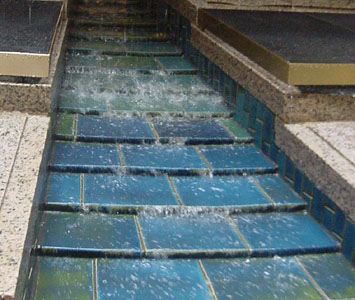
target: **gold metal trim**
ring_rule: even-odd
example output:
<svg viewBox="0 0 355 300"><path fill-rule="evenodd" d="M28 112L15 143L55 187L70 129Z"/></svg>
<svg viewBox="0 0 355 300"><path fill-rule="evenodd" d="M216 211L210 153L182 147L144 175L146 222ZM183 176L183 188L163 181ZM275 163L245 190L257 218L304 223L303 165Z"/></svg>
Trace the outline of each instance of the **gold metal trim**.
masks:
<svg viewBox="0 0 355 300"><path fill-rule="evenodd" d="M198 25L202 30L206 30L219 37L226 42L269 72L283 81L289 84L296 85L355 85L355 63L346 64L328 63L292 63L286 60L257 43L247 36L231 27L215 17L200 9L198 19Z"/></svg>

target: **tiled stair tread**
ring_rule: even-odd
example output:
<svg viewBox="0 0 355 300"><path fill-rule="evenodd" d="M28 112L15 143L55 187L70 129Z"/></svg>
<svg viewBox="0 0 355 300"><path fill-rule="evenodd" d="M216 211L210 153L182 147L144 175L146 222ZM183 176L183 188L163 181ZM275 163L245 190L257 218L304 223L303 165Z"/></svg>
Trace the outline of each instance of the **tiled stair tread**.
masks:
<svg viewBox="0 0 355 300"><path fill-rule="evenodd" d="M298 258L300 262L327 296L332 299L355 299L355 268L340 254L328 254L326 255L313 255L301 256Z"/></svg>
<svg viewBox="0 0 355 300"><path fill-rule="evenodd" d="M45 212L41 226L41 231L43 235L43 240L38 247L42 253L53 253L74 254L78 252L85 254L100 255L100 254L125 255L134 256L139 254L140 250L140 244L136 229L135 221L133 216L129 216L119 215L119 216L95 214L63 213Z"/></svg>
<svg viewBox="0 0 355 300"><path fill-rule="evenodd" d="M184 74L188 73L195 74L197 71L196 67L191 64L190 62L185 59L181 57L158 57L157 59L160 64L164 70L170 73L179 74Z"/></svg>
<svg viewBox="0 0 355 300"><path fill-rule="evenodd" d="M275 165L261 154L254 146L199 146L199 149L202 154L207 160L213 169L214 174L221 175L219 174L242 173L260 173L275 172Z"/></svg>
<svg viewBox="0 0 355 300"><path fill-rule="evenodd" d="M108 4L104 6L96 5L81 5L72 5L71 12L77 15L84 15L86 14L92 16L100 16L103 14L119 16L120 15L124 17L130 16L143 15L149 16L155 14L155 11L150 9L145 8L140 8L139 6L133 7L127 7L123 5L110 5Z"/></svg>
<svg viewBox="0 0 355 300"><path fill-rule="evenodd" d="M130 70L151 71L158 70L158 66L154 58L150 57L127 56L106 56L102 59L101 64L101 66L105 68L109 68L126 69Z"/></svg>
<svg viewBox="0 0 355 300"><path fill-rule="evenodd" d="M126 43L125 44L125 49L127 54L130 55L139 55L162 56L178 56L182 54L181 49L177 48L174 44L166 42L163 43L159 42L128 42Z"/></svg>
<svg viewBox="0 0 355 300"><path fill-rule="evenodd" d="M279 205L276 201L273 207L273 200L264 195L254 183L253 178L243 177L174 177L170 179L173 185L169 185L169 181L167 177L131 176L120 176L85 174L52 173L49 178L47 193L44 208L49 210L76 211L83 207L90 210L108 212L120 211L137 212L142 208L150 208L159 207L160 212L169 211L172 207L175 212L180 204L180 210L193 212L195 207L200 208L198 212L208 214L212 208L218 208L218 211L224 211L233 213L233 208L237 213L241 210L255 210L259 211L283 208L288 210L305 208L305 203L298 198L298 202L293 199L289 202L287 197ZM81 183L83 192L80 196ZM83 176L82 183L79 177Z"/></svg>
<svg viewBox="0 0 355 300"><path fill-rule="evenodd" d="M285 299L289 300L308 299L323 299L294 259L292 258L285 258L263 259L260 258L247 260L243 259L227 260L203 260L203 265L210 279L215 292L218 299Z"/></svg>
<svg viewBox="0 0 355 300"><path fill-rule="evenodd" d="M157 22L156 19L150 17L140 18L121 18L117 17L113 18L107 18L103 20L101 20L97 18L88 17L84 16L80 16L73 19L72 20L73 24L77 26L86 25L91 25L112 26L138 26L136 27L143 26L143 27L152 26L150 27L156 26Z"/></svg>
<svg viewBox="0 0 355 300"><path fill-rule="evenodd" d="M77 126L77 141L117 142L138 143L154 143L155 138L146 120L135 118L136 119L128 118L100 117L79 116Z"/></svg>
<svg viewBox="0 0 355 300"><path fill-rule="evenodd" d="M55 134L57 138L58 137L59 137L64 140L70 140L73 138L74 134L74 124L75 116L71 114L62 114L58 116L58 117Z"/></svg>
<svg viewBox="0 0 355 300"><path fill-rule="evenodd" d="M132 173L150 173L161 172L173 175L182 175L193 174L209 170L194 148L190 146L140 146L122 145L122 152L126 170Z"/></svg>
<svg viewBox="0 0 355 300"><path fill-rule="evenodd" d="M190 256L198 252L200 256L209 255L217 255L217 252L221 254L235 254L239 252L246 253L247 249L241 240L231 226L226 218L220 217L205 217L201 216L197 217L184 217L180 216L168 217L155 217L143 216L138 218L147 250L147 253L155 253L186 254L191 252Z"/></svg>
<svg viewBox="0 0 355 300"><path fill-rule="evenodd" d="M115 299L130 299L135 296L139 299L153 298L176 299L212 299L208 289L208 285L201 269L201 266L206 272L218 299L265 299L265 295L269 295L273 299L323 299L298 262L304 258L308 260L313 260L313 256L301 256L303 257L275 258L236 259L190 260L169 260L104 259L97 259L97 291L100 299L105 299L108 295ZM59 297L64 300L75 299L91 299L93 294L93 260L80 258L70 258L40 257L36 299L55 299ZM316 275L324 277L329 285L320 287L329 298L337 297L343 299L349 299L354 298L353 269L348 263L343 261L338 264L336 269L332 269L332 276L326 273ZM336 260L339 254L326 254L321 257L322 266L327 264L327 259ZM306 270L311 274L318 268Z"/></svg>
<svg viewBox="0 0 355 300"><path fill-rule="evenodd" d="M81 256L113 256L117 257L130 256L136 256L157 257L157 256L198 258L209 257L214 258L223 257L289 255L333 252L339 249L339 244L333 241L322 228L307 215L293 213L288 215L276 213L268 215L249 215L233 216L232 219L236 226L226 217L217 215L209 216L177 216L139 215L135 224L135 217L126 215L103 215L96 213L87 214L56 212L45 212L41 227L40 234L44 236L37 249L41 255L54 254Z"/></svg>
<svg viewBox="0 0 355 300"><path fill-rule="evenodd" d="M254 214L234 216L232 218L241 233L251 248L252 252L256 255L264 255L267 253L281 255L290 255L300 253L318 253L324 251L338 251L340 244L329 236L330 235L307 214L295 213L284 214L278 213L270 214Z"/></svg>
<svg viewBox="0 0 355 300"><path fill-rule="evenodd" d="M68 46L67 49L70 51L76 51L91 52L91 51L100 53L105 54L111 54L122 55L125 53L125 49L123 45L123 44L111 42L106 41L108 42L103 43L100 41L71 41Z"/></svg>
<svg viewBox="0 0 355 300"><path fill-rule="evenodd" d="M176 138L185 140L185 144L199 144L204 143L209 144L229 144L234 142L233 138L215 121L210 121L202 120L196 121L192 120L188 121L176 121L154 120L153 123L154 127L158 134L161 142L167 142L171 139Z"/></svg>
<svg viewBox="0 0 355 300"><path fill-rule="evenodd" d="M234 206L240 208L246 207L250 208L254 207L263 208L261 207L270 208L274 202L277 209L279 204L286 205L290 208L293 206L304 207L305 203L300 198L294 197L295 198L288 197L289 190L284 190L285 198L281 202L282 196L281 192L275 194L280 197L280 201L275 200L272 193L274 190L267 191L268 195L266 197L261 190L256 186L254 177L236 177L232 176L226 177L221 177L215 176L211 178L207 177L177 177L171 178L174 184L183 204L189 206ZM279 189L277 185L275 185L275 189Z"/></svg>
<svg viewBox="0 0 355 300"><path fill-rule="evenodd" d="M51 170L56 171L86 172L116 172L120 166L120 161L116 146L110 145L105 145L105 146L94 144L81 144L63 143L57 142L54 146L52 157L50 165Z"/></svg>

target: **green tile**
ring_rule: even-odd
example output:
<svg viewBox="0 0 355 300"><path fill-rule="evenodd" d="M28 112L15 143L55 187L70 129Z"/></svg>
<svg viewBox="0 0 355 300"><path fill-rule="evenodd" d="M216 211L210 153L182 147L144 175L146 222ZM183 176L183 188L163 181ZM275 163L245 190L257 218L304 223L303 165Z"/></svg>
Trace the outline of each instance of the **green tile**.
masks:
<svg viewBox="0 0 355 300"><path fill-rule="evenodd" d="M133 110L132 95L133 94L118 94L117 96L112 98L109 103L110 106L112 111L131 111Z"/></svg>
<svg viewBox="0 0 355 300"><path fill-rule="evenodd" d="M221 98L215 96L203 95L198 95L194 96L188 97L183 101L182 100L182 105L185 111L189 113L204 113L220 115L226 115L230 114L230 112L223 103Z"/></svg>
<svg viewBox="0 0 355 300"><path fill-rule="evenodd" d="M117 55L124 54L125 52L125 47L121 44L107 41L103 43L104 42L98 41L86 41L80 40L82 41L73 41L69 44L68 49L70 50L88 52L97 52L105 54L113 54Z"/></svg>
<svg viewBox="0 0 355 300"><path fill-rule="evenodd" d="M145 71L158 70L157 64L156 63L154 59L150 57L145 57L125 56L105 56L101 62L101 66L107 68L116 68L130 70L136 70Z"/></svg>
<svg viewBox="0 0 355 300"><path fill-rule="evenodd" d="M197 69L189 62L185 59L181 57L158 57L157 59L160 64L163 68L166 71L170 73L181 74L193 74L197 72Z"/></svg>
<svg viewBox="0 0 355 300"><path fill-rule="evenodd" d="M74 122L75 116L71 114L60 114L57 121L56 134L56 138L59 139L68 140L72 140L74 136Z"/></svg>
<svg viewBox="0 0 355 300"><path fill-rule="evenodd" d="M181 50L180 50L174 45L170 43L162 42L134 42L130 43L125 43L127 54L129 55L133 55L154 56L170 56L181 55Z"/></svg>
<svg viewBox="0 0 355 300"><path fill-rule="evenodd" d="M299 259L306 269L311 275L320 287L327 295L330 299L355 299L355 272L354 268L349 261L348 261L340 254L325 254L323 255L319 255L301 256Z"/></svg>
<svg viewBox="0 0 355 300"><path fill-rule="evenodd" d="M232 119L221 119L220 118L219 123L227 128L234 135L236 140L242 142L250 142L254 139L247 133L247 131L242 128Z"/></svg>
<svg viewBox="0 0 355 300"><path fill-rule="evenodd" d="M84 300L93 299L92 286L92 279L91 260L87 259L69 258L41 257L39 265L39 271L36 294L35 297L36 300L55 300L59 299L64 300L68 299Z"/></svg>

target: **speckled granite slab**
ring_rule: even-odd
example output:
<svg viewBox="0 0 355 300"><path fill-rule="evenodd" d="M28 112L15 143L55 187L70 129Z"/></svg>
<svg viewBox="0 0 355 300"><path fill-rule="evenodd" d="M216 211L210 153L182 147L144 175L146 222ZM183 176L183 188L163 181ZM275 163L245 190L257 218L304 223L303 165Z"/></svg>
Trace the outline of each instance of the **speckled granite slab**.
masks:
<svg viewBox="0 0 355 300"><path fill-rule="evenodd" d="M27 231L28 223L32 205L32 201L35 191L38 173L49 124L49 118L41 116L30 116L26 114L16 113L0 113L0 143L2 151L0 174L0 197L1 195L0 217L0 299L9 299L14 298L16 285Z"/></svg>
<svg viewBox="0 0 355 300"><path fill-rule="evenodd" d="M276 134L276 142L281 149L298 165L313 182L332 199L353 220L355 220L355 208L354 204L355 194L355 122L316 122L300 124L293 124L285 125L278 121L275 126Z"/></svg>

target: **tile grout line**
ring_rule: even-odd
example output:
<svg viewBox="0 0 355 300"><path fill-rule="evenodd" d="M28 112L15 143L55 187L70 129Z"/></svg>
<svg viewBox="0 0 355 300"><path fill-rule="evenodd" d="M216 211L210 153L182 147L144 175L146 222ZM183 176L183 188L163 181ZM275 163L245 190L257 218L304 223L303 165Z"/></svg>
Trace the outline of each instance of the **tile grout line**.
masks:
<svg viewBox="0 0 355 300"><path fill-rule="evenodd" d="M84 174L80 174L80 205L79 203L80 207L80 208L84 209Z"/></svg>
<svg viewBox="0 0 355 300"><path fill-rule="evenodd" d="M173 182L171 177L167 175L167 178L173 191L173 192L175 195L180 206L184 206L183 202Z"/></svg>
<svg viewBox="0 0 355 300"><path fill-rule="evenodd" d="M207 160L200 151L198 147L199 146L193 146L193 147L197 153L198 155L202 160L208 168L211 175L212 173L213 175L213 169L209 162Z"/></svg>
<svg viewBox="0 0 355 300"><path fill-rule="evenodd" d="M211 295L213 300L218 300L218 299L213 286L211 281L205 269L201 260L202 259L198 259L198 262L197 260L200 269L202 273L206 283Z"/></svg>
<svg viewBox="0 0 355 300"><path fill-rule="evenodd" d="M329 300L331 300L330 299L317 283L310 273L309 273L298 258L299 257L294 256L293 258L294 258L301 270L305 273L306 277L310 280L311 283L324 299Z"/></svg>
<svg viewBox="0 0 355 300"><path fill-rule="evenodd" d="M247 248L249 255L251 255L252 251L250 246L249 244L239 230L237 226L233 221L230 216L227 216L227 220L229 224L237 235L241 240L245 247Z"/></svg>
<svg viewBox="0 0 355 300"><path fill-rule="evenodd" d="M156 140L156 143L159 143L160 142L160 138L158 133L155 128L152 122L151 123L151 119L146 117L147 118L145 118Z"/></svg>
<svg viewBox="0 0 355 300"><path fill-rule="evenodd" d="M79 118L78 114L76 114L74 115L73 126L73 131L72 129L73 137L73 141L76 142L77 140L77 134L78 118Z"/></svg>
<svg viewBox="0 0 355 300"><path fill-rule="evenodd" d="M126 168L125 167L124 155L123 157L122 149L120 144L117 144L117 151L118 153L121 166L121 170L125 172Z"/></svg>
<svg viewBox="0 0 355 300"><path fill-rule="evenodd" d="M139 221L137 216L135 214L134 219L139 240L141 249L142 251L142 255L145 255L147 251L146 245L144 239L141 229Z"/></svg>
<svg viewBox="0 0 355 300"><path fill-rule="evenodd" d="M28 116L26 116L20 136L15 154L12 162L11 167L6 185L0 204L0 212L6 196L8 188L8 187L12 178L12 175L15 167L16 159L18 155L20 149L20 145L22 141L27 123L28 119Z"/></svg>
<svg viewBox="0 0 355 300"><path fill-rule="evenodd" d="M93 300L98 300L98 272L97 267L98 267L97 263L98 261L95 257L92 262L92 274L93 296Z"/></svg>
<svg viewBox="0 0 355 300"><path fill-rule="evenodd" d="M250 176L249 179L257 188L271 203L274 209L276 209L276 205L277 206L275 202L269 195L261 186L254 178L253 176Z"/></svg>

